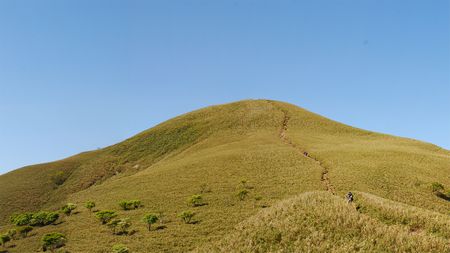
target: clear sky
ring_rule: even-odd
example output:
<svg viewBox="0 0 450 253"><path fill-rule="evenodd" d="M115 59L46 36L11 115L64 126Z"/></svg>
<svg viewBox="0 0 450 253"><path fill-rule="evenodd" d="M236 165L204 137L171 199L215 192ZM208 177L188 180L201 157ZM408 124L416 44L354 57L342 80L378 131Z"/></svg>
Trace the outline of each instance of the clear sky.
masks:
<svg viewBox="0 0 450 253"><path fill-rule="evenodd" d="M41 1L1 0L0 5L0 173L26 165L59 159L81 152L111 145L172 117L204 106L251 98L266 98L287 101L346 124L370 130L423 140L450 149L450 0L334 0L286 1L282 0L202 1L162 1L67 0Z"/></svg>

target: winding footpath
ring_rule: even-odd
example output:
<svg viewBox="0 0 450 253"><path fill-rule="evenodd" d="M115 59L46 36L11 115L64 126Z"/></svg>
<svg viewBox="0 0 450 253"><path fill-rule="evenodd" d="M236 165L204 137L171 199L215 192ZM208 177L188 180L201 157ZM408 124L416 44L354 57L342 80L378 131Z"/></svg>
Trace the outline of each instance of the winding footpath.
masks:
<svg viewBox="0 0 450 253"><path fill-rule="evenodd" d="M290 118L289 117L286 111L279 109L279 110L283 112L284 116L281 129L280 128L279 136L282 141L286 144L297 150L303 156L312 160L319 166L322 168L321 180L325 187L327 191L333 194L334 195L336 195L334 187L331 182L328 173L329 170L316 158L310 154L310 153L294 144L290 138L288 137L286 133L288 129L288 123Z"/></svg>

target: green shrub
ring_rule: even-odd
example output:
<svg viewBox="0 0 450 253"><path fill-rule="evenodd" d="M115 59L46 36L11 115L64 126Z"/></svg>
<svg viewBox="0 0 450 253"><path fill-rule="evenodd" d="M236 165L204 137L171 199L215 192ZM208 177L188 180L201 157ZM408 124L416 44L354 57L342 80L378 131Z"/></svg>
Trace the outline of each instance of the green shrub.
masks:
<svg viewBox="0 0 450 253"><path fill-rule="evenodd" d="M126 201L124 200L119 202L119 206L124 210L133 210L138 208L141 207L141 201L139 200L132 200Z"/></svg>
<svg viewBox="0 0 450 253"><path fill-rule="evenodd" d="M117 244L112 246L112 252L115 253L129 253L129 250L125 245L121 244Z"/></svg>
<svg viewBox="0 0 450 253"><path fill-rule="evenodd" d="M24 213L20 214L14 214L10 216L10 219L11 223L17 226L22 226L27 225L31 223L31 221L33 214L31 213Z"/></svg>
<svg viewBox="0 0 450 253"><path fill-rule="evenodd" d="M61 208L61 212L62 212L68 216L71 215L72 211L78 207L74 204L72 203L68 203Z"/></svg>
<svg viewBox="0 0 450 253"><path fill-rule="evenodd" d="M30 223L31 226L44 226L52 224L57 221L58 217L59 219L59 214L56 212L39 211L39 212L33 214Z"/></svg>
<svg viewBox="0 0 450 253"><path fill-rule="evenodd" d="M249 190L243 189L241 191L240 189L237 193L238 198L242 201L243 200L245 199L249 192L247 191Z"/></svg>
<svg viewBox="0 0 450 253"><path fill-rule="evenodd" d="M436 193L444 191L444 187L441 183L435 182L433 182L431 186L432 186L432 189L433 193Z"/></svg>
<svg viewBox="0 0 450 253"><path fill-rule="evenodd" d="M44 251L49 250L52 252L56 249L64 246L67 240L65 236L63 234L55 232L53 232L44 235L41 240L42 246L42 247Z"/></svg>
<svg viewBox="0 0 450 253"><path fill-rule="evenodd" d="M201 206L205 204L204 203L203 200L202 195L198 194L195 194L188 198L187 203L193 207Z"/></svg>
<svg viewBox="0 0 450 253"><path fill-rule="evenodd" d="M30 226L23 226L18 228L17 229L18 233L24 238L28 236L28 233L32 231L34 229Z"/></svg>
<svg viewBox="0 0 450 253"><path fill-rule="evenodd" d="M85 204L85 206L91 213L92 209L93 208L96 206L95 202L91 201L87 201Z"/></svg>
<svg viewBox="0 0 450 253"><path fill-rule="evenodd" d="M188 224L192 222L191 221L193 217L195 214L194 212L188 211L183 211L183 212L179 214L179 216L184 222L184 223Z"/></svg>
<svg viewBox="0 0 450 253"><path fill-rule="evenodd" d="M107 223L112 219L118 215L113 211L109 210L104 210L96 213L96 217L100 220L102 224L106 224Z"/></svg>
<svg viewBox="0 0 450 253"><path fill-rule="evenodd" d="M36 213L29 213L17 214L10 216L10 220L14 225L19 226L31 225L32 226L44 226L52 224L59 218L59 214L56 212L40 211Z"/></svg>
<svg viewBox="0 0 450 253"><path fill-rule="evenodd" d="M119 219L114 219L110 221L107 225L112 229L113 234L127 234L129 233L128 228L132 225L130 219L128 218L123 218Z"/></svg>
<svg viewBox="0 0 450 253"><path fill-rule="evenodd" d="M8 229L7 235L12 239L17 239L17 230L15 229L10 229L9 231Z"/></svg>
<svg viewBox="0 0 450 253"><path fill-rule="evenodd" d="M11 237L7 234L4 234L0 235L0 244L4 247L6 247L6 243L10 241L11 239Z"/></svg>
<svg viewBox="0 0 450 253"><path fill-rule="evenodd" d="M143 219L144 221L148 226L148 230L151 231L151 225L157 222L158 220L158 216L154 214L149 214L145 215Z"/></svg>

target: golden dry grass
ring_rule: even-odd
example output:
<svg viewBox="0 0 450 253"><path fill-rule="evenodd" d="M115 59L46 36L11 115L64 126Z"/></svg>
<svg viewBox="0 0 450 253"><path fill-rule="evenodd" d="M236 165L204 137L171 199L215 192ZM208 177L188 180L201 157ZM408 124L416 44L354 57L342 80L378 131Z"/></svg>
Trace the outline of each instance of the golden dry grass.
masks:
<svg viewBox="0 0 450 253"><path fill-rule="evenodd" d="M343 199L332 195L326 192L308 192L287 200L282 201L275 206L265 210L239 224L234 231L218 242L201 247L193 252L260 252L390 252L450 252L449 244L450 240L427 231L412 231L407 225L393 224L389 225L373 217L361 213L356 210L355 205L347 204ZM449 223L448 218L441 214L397 204L368 194L364 194L364 203L378 208L379 215L400 216L411 219L419 218L427 222L432 222L436 228L447 230ZM360 197L362 193L356 194L356 198Z"/></svg>

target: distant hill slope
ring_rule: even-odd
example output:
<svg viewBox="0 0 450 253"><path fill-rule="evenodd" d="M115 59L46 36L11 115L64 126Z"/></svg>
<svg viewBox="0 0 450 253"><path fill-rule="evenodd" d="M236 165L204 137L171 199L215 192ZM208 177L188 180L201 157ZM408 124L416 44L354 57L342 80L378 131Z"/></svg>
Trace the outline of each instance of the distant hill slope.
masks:
<svg viewBox="0 0 450 253"><path fill-rule="evenodd" d="M439 182L450 187L450 152L433 145L413 140L370 132L341 124L287 103L264 100L248 100L228 104L208 107L172 119L120 143L100 150L84 153L56 162L25 167L0 176L0 223L7 224L9 215L17 211L58 209L64 202L73 202L79 205L79 214L67 217L60 225L43 227L35 230L36 235L16 242L16 247L9 252L34 252L39 246L39 238L47 231L59 231L65 233L69 239L66 248L71 252L109 252L114 243L125 243L134 252L183 252L207 246L212 242L220 244L224 235L234 233L236 225L259 212L263 208L304 192L325 190L329 193L313 194L304 200L317 196L318 201L338 201L338 197L350 190L377 195L383 198L423 208L432 212L439 212L448 218L450 202L431 193L430 186L432 182ZM88 200L96 201L99 210L109 209L116 210L120 216L130 218L137 233L129 236L114 236L81 206ZM141 216L149 212L165 214L165 229L148 232ZM145 207L130 211L121 211L117 202L126 199L140 199ZM183 224L177 216L183 210L195 211L197 224ZM187 197L201 192L207 206L189 207L186 203ZM243 186L243 179L249 195L241 202L236 195ZM375 230L384 228L382 222L374 221L371 225Z"/></svg>

